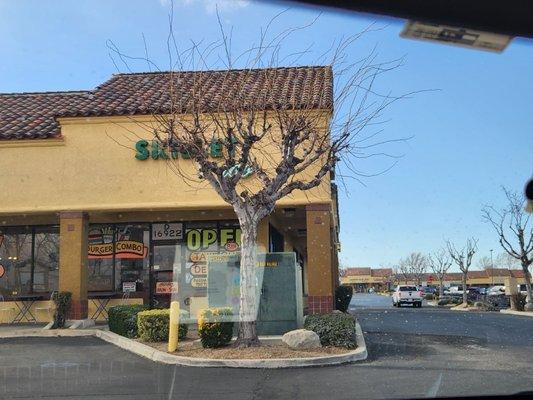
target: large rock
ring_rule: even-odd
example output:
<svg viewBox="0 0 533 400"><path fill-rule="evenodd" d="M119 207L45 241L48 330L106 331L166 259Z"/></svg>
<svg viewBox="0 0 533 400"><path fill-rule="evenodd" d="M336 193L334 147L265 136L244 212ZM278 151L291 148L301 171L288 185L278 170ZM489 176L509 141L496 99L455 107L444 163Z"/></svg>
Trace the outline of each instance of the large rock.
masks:
<svg viewBox="0 0 533 400"><path fill-rule="evenodd" d="M282 338L283 343L284 343L291 348L296 349L308 349L317 348L321 347L320 340L319 336L314 332L309 330L303 329L299 329L291 331L284 334Z"/></svg>

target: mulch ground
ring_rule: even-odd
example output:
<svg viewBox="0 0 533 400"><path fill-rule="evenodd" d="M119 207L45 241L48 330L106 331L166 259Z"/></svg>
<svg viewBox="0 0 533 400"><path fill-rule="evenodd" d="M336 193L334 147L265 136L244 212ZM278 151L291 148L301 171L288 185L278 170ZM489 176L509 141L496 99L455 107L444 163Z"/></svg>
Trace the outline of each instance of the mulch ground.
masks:
<svg viewBox="0 0 533 400"><path fill-rule="evenodd" d="M283 344L266 344L258 347L244 348L235 348L230 345L226 347L214 349L204 349L198 342L191 339L186 339L179 342L177 351L171 354L182 356L197 358L220 359L266 359L289 358L302 358L315 357L347 353L352 350L334 347L324 347L316 349L302 350L294 350ZM167 352L167 342L162 342L153 343L147 342L141 342L147 345L162 351Z"/></svg>

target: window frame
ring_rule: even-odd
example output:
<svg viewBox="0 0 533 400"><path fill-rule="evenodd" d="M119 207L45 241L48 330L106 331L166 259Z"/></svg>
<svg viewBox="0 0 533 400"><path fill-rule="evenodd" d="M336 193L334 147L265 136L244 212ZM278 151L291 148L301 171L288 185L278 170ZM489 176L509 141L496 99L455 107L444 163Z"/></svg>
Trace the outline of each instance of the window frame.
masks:
<svg viewBox="0 0 533 400"><path fill-rule="evenodd" d="M42 295L51 294L53 290L39 291L34 290L34 286L35 278L34 280L35 268L35 241L36 233L56 233L60 236L60 228L58 224L47 224L43 225L30 225L8 226L0 227L0 235L4 236L11 234L27 234L31 235L30 262L30 282L28 294L37 294ZM7 294L6 298L10 298L12 296ZM58 255L59 253L59 244L58 246ZM16 290L20 291L20 288ZM58 279L59 281L59 274Z"/></svg>

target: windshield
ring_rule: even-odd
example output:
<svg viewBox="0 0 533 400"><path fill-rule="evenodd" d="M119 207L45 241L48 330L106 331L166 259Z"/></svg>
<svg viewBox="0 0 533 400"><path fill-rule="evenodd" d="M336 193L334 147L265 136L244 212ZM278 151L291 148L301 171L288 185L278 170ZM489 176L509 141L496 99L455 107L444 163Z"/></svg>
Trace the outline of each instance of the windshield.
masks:
<svg viewBox="0 0 533 400"><path fill-rule="evenodd" d="M417 291L418 289L414 286L400 286L399 289L401 291Z"/></svg>
<svg viewBox="0 0 533 400"><path fill-rule="evenodd" d="M530 277L533 263L533 138L532 19L518 0L477 7L459 5L426 10L420 2L360 2L240 0L57 0L53 2L0 0L0 351L0 398L279 399L373 399L503 395L533 391L533 296Z"/></svg>

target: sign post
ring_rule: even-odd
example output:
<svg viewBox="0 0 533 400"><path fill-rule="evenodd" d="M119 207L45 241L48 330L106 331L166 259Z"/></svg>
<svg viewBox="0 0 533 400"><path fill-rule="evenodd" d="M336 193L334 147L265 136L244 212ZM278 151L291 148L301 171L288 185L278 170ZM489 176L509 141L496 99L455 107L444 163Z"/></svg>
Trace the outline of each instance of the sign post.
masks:
<svg viewBox="0 0 533 400"><path fill-rule="evenodd" d="M177 350L178 344L179 322L179 311L180 313L179 301L172 301L170 307L169 330L168 352L173 352Z"/></svg>

